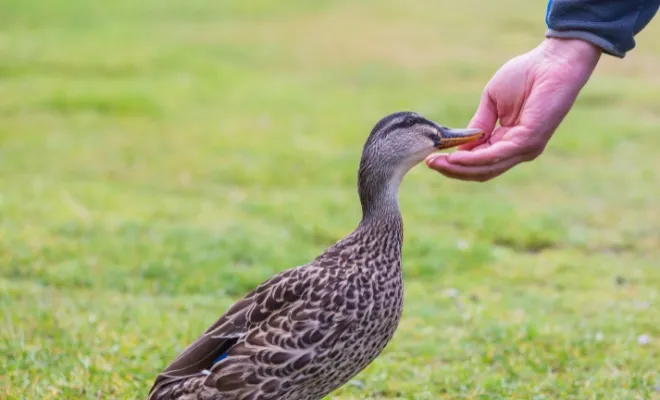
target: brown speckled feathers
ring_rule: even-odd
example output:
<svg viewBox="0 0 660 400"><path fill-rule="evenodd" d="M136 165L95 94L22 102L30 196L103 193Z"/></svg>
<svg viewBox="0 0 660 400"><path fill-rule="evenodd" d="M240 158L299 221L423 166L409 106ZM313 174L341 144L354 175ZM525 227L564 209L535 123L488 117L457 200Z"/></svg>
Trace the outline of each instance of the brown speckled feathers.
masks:
<svg viewBox="0 0 660 400"><path fill-rule="evenodd" d="M360 229L328 250L311 263L282 272L262 284L232 307L165 369L156 380L149 399L316 399L338 387L364 368L381 352L395 331L402 309L402 288L400 276L401 226L395 221L399 229L386 229L389 235L373 238ZM227 350L227 357L212 367L212 361ZM387 264L395 268L378 269ZM379 254L374 259L368 254Z"/></svg>

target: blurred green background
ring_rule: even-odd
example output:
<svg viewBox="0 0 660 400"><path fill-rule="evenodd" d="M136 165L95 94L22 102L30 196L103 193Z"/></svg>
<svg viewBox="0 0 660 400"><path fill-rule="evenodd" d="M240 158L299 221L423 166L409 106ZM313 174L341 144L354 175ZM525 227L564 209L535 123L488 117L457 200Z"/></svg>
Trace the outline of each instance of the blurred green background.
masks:
<svg viewBox="0 0 660 400"><path fill-rule="evenodd" d="M0 379L1 399L143 399L158 372L237 298L275 272L306 262L354 228L361 214L354 185L361 147L372 125L386 113L413 109L446 125L465 126L475 110L482 88L502 63L540 43L544 32L545 1L376 1L156 0L103 2L84 0L0 0ZM331 399L660 399L660 296L660 218L658 214L660 117L660 25L655 20L638 38L638 47L623 60L605 57L574 108L541 157L485 184L451 181L420 164L402 184L400 199L406 227L404 250L406 298L403 322L382 356Z"/></svg>

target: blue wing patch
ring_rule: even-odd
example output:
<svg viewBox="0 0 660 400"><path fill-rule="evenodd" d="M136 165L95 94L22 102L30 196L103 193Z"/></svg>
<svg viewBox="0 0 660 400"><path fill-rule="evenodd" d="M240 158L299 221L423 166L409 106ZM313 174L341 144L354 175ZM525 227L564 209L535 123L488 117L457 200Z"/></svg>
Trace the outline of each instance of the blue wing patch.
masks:
<svg viewBox="0 0 660 400"><path fill-rule="evenodd" d="M214 365L227 357L227 352L226 352L224 353L223 353L214 360L213 365Z"/></svg>

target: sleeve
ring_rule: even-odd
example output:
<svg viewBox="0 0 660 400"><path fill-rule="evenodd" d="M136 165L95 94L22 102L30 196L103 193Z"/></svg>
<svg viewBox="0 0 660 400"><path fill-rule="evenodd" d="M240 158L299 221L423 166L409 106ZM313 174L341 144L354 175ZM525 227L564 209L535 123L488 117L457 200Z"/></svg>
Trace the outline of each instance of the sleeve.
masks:
<svg viewBox="0 0 660 400"><path fill-rule="evenodd" d="M580 39L587 41L600 48L606 53L615 57L622 58L636 46L634 38L652 20L660 6L660 0L549 0L547 7L546 18L547 30L546 37Z"/></svg>

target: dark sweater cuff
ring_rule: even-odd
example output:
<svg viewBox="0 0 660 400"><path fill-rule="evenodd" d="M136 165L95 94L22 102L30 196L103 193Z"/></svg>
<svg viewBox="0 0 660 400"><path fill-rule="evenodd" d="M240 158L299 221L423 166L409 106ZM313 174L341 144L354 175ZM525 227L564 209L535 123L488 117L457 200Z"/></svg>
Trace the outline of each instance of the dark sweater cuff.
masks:
<svg viewBox="0 0 660 400"><path fill-rule="evenodd" d="M622 58L636 46L635 37L649 22L655 15L660 4L660 0L549 0L546 15L547 32L546 37L582 39L602 49L605 53Z"/></svg>
<svg viewBox="0 0 660 400"><path fill-rule="evenodd" d="M589 32L568 30L569 31L556 31L549 28L546 32L545 36L549 38L570 39L577 39L586 41L601 49L605 53L620 58L624 58L626 53L626 52L616 48L614 44L599 36Z"/></svg>

